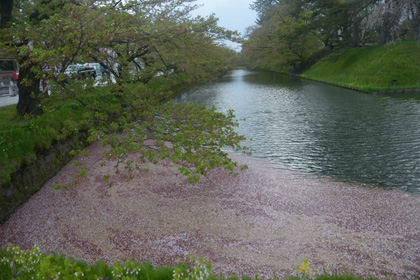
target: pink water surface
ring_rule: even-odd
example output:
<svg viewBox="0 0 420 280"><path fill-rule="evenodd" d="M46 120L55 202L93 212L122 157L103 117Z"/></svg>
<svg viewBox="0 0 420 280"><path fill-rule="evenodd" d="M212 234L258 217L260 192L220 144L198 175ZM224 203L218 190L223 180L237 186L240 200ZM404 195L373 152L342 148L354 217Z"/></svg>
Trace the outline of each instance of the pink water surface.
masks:
<svg viewBox="0 0 420 280"><path fill-rule="evenodd" d="M81 179L81 183L65 191L54 190L52 184L70 182L75 167L67 165L38 192L13 214L7 222L0 226L0 244L5 246L10 242L25 248L31 248L38 243L42 251L62 253L92 262L102 259L110 263L132 259L140 261L149 261L153 264L174 264L184 261L186 253L204 257L212 263L215 272L255 275L270 277L274 275L285 276L295 273L295 268L307 257L311 269L348 272L363 276L371 275L381 277L392 275L400 279L420 274L420 197L402 192L368 188L290 170L267 161L239 155L231 155L238 161L251 167L235 178L220 169L214 170L197 184L191 185L177 172L177 167L167 162L150 167L150 172L138 171L134 179L127 179L113 174L114 185L111 189L103 179L103 175L112 170L112 164L100 169L98 161L102 148L95 144L90 147L91 156L85 160L89 167L87 176Z"/></svg>

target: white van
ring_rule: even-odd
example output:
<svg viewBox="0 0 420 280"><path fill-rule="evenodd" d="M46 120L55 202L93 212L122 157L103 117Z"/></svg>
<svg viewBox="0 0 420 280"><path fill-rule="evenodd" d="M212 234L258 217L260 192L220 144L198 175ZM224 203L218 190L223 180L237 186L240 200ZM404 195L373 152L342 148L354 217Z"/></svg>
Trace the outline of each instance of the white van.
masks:
<svg viewBox="0 0 420 280"><path fill-rule="evenodd" d="M64 73L68 76L70 76L77 73L80 67L80 65L76 64L71 64L73 65L69 65L66 69Z"/></svg>

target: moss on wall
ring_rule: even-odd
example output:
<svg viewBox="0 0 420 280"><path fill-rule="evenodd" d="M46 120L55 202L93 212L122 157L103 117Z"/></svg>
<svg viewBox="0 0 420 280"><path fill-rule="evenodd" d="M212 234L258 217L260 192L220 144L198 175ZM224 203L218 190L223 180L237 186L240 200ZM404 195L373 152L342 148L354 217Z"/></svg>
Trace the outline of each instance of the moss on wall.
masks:
<svg viewBox="0 0 420 280"><path fill-rule="evenodd" d="M15 171L11 175L11 180L4 182L0 185L0 223L6 222L9 216L22 204L41 188L45 182L53 176L66 164L70 161L72 157L70 154L71 150L79 149L87 145L87 132L83 132L73 137L54 143L51 149L37 152L36 158L23 164Z"/></svg>

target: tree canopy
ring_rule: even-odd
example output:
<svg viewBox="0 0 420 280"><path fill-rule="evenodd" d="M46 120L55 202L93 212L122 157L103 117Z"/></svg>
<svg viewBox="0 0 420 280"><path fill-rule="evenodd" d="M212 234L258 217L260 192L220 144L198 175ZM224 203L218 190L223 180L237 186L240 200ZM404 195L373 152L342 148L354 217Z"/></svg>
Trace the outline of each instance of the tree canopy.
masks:
<svg viewBox="0 0 420 280"><path fill-rule="evenodd" d="M198 104L175 104L170 101L170 89L180 85L206 81L225 73L230 68L226 63L235 52L221 45L220 39L240 40L238 34L218 26L216 17L192 17L190 13L195 7L192 0L43 0L21 1L15 0L12 17L1 31L0 50L18 61L20 67L18 112L23 115L34 115L57 109L63 103L72 103L84 114L83 122L74 123L70 119L63 133L62 138L84 129L89 131L89 141L99 141L108 148L102 159L116 162L117 171L122 166L130 172L141 167L145 160L156 162L167 157L180 166L179 171L192 182L197 180L210 169L221 166L235 174L237 163L230 159L224 147L246 152L248 148L240 146L240 141L246 139L233 130L238 124L232 111L223 114ZM65 73L68 68L77 63L82 64L86 62L99 64L106 75L92 79L87 79ZM87 167L80 164L82 176ZM130 154L136 154L136 160L131 160Z"/></svg>
<svg viewBox="0 0 420 280"><path fill-rule="evenodd" d="M248 39L243 45L243 57L247 65L253 68L276 70L284 70L296 65L305 64L320 52L324 50L336 47L358 47L368 44L379 43L386 44L401 40L420 40L420 5L418 0L287 0L256 0L249 6L258 13L257 25L249 29Z"/></svg>

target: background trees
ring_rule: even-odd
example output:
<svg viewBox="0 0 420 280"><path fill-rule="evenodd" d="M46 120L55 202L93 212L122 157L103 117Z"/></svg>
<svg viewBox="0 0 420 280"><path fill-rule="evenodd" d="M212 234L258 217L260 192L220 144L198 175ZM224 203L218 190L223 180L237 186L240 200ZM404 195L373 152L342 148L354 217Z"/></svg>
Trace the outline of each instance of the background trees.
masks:
<svg viewBox="0 0 420 280"><path fill-rule="evenodd" d="M99 140L109 148L102 159L115 161L117 168L123 165L130 172L140 167L144 160L156 161L167 157L180 166L180 172L193 181L213 167L222 166L233 172L236 165L221 148L229 146L236 150L245 150L239 143L243 138L233 130L237 123L232 112L225 115L196 104L174 104L167 101L171 94L169 90L177 85L208 80L226 72L230 66L223 63L234 53L217 43L219 39L237 39L237 33L218 27L216 18L191 17L189 13L194 7L191 0L133 0L129 1L99 0L34 0L15 3L12 20L2 31L1 51L18 60L20 67L18 113L32 115L57 109L63 103L70 103L79 108L84 117L82 122L76 123L69 121L63 137L82 129L89 129L90 141ZM111 73L111 80L93 79L83 79L68 76L64 72L72 63L96 62ZM40 91L39 86L40 79L47 84L47 92ZM134 153L138 156L135 161L129 156Z"/></svg>
<svg viewBox="0 0 420 280"><path fill-rule="evenodd" d="M419 9L420 5L419 1L413 0L383 0L385 1L380 1L370 9L373 11L364 18L364 28L369 31L374 30L380 31L380 37L379 42L385 44L394 42L399 39L404 39L419 40L419 16L420 18Z"/></svg>
<svg viewBox="0 0 420 280"><path fill-rule="evenodd" d="M8 22L10 22L12 14L13 4L13 0L5 0L0 2L0 29L2 29L6 27Z"/></svg>
<svg viewBox="0 0 420 280"><path fill-rule="evenodd" d="M419 1L414 0L295 0L255 0L251 7L258 12L259 17L257 21L257 25L250 29L247 40L243 47L243 55L249 66L257 68L284 70L298 64L305 64L311 57L325 49L331 49L335 47L357 47L375 43L391 43L397 40L419 40L420 17L419 12Z"/></svg>
<svg viewBox="0 0 420 280"><path fill-rule="evenodd" d="M243 49L243 56L251 62L251 67L274 70L292 64L304 63L315 53L322 48L322 39L315 25L316 23L313 18L317 16L308 1L286 1L267 2L262 2L259 6L255 5L260 1L256 1L252 7L259 7L260 25L253 28L248 35L248 39L245 43Z"/></svg>

